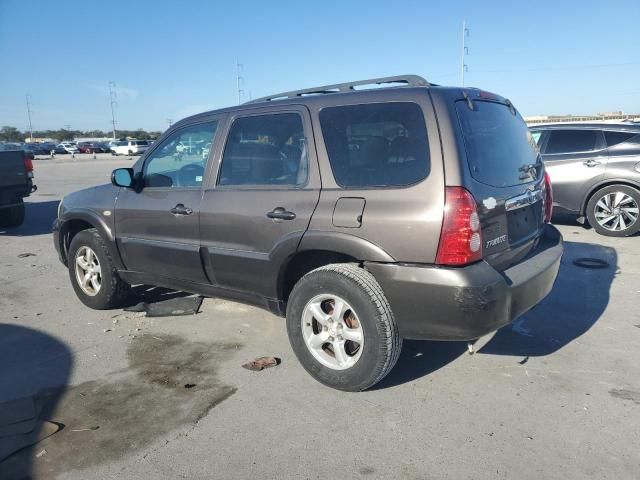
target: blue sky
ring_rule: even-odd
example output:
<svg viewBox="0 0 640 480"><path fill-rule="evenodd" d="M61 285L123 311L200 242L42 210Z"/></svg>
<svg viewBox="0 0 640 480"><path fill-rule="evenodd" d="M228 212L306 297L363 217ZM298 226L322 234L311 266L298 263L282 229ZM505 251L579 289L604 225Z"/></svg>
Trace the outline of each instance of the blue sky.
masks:
<svg viewBox="0 0 640 480"><path fill-rule="evenodd" d="M524 115L598 112L618 110L640 113L640 58L638 54L640 0L556 1L326 1L157 1L0 0L0 124L26 129L25 92L32 95L34 129L58 128L68 125L76 129L110 129L108 80L116 81L118 98L116 114L119 128L165 129L168 117L177 120L192 113L237 104L236 61L244 65L246 99L287 90L358 79L415 72L436 83L458 85L460 81L461 24L466 18L469 28L466 84L494 91L511 99Z"/></svg>

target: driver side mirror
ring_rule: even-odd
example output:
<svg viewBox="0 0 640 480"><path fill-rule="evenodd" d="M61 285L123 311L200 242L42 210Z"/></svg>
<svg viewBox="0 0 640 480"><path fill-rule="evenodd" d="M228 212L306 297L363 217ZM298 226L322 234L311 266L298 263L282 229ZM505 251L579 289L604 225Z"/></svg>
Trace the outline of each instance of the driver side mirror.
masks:
<svg viewBox="0 0 640 480"><path fill-rule="evenodd" d="M112 184L118 187L131 188L134 186L134 174L132 168L118 168L113 171L111 176L111 180Z"/></svg>

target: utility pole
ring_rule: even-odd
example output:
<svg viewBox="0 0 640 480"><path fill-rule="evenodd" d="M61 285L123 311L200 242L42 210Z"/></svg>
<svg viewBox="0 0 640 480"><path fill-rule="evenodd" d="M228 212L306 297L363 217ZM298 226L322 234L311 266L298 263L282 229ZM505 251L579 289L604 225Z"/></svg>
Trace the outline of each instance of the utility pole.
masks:
<svg viewBox="0 0 640 480"><path fill-rule="evenodd" d="M27 93L26 96L26 105L28 117L29 126L30 138L30 142L34 141L33 140L33 133L32 124L31 113L32 113L31 106L31 95Z"/></svg>
<svg viewBox="0 0 640 480"><path fill-rule="evenodd" d="M170 118L167 119L168 123L168 128L170 128L172 126L173 120Z"/></svg>
<svg viewBox="0 0 640 480"><path fill-rule="evenodd" d="M243 69L243 64L238 63L236 64L237 70L237 84L238 100L238 104L241 104L244 96L244 91L242 87L243 87L244 83L244 78L242 77Z"/></svg>
<svg viewBox="0 0 640 480"><path fill-rule="evenodd" d="M115 112L115 108L117 105L117 95L115 89L115 82L109 80L109 86L110 102L112 121L112 134L114 141L116 138L116 127Z"/></svg>
<svg viewBox="0 0 640 480"><path fill-rule="evenodd" d="M468 67L465 62L465 58L468 54L468 49L466 45L466 39L469 35L469 30L466 25L466 20L464 20L462 28L462 41L461 64L461 86L464 87L464 82L465 72L468 71Z"/></svg>

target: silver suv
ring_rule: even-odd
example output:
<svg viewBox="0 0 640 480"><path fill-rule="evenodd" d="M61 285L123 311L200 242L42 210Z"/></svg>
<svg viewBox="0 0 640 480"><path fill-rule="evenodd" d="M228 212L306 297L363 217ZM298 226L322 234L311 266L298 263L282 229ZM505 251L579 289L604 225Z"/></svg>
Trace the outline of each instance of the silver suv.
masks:
<svg viewBox="0 0 640 480"><path fill-rule="evenodd" d="M560 210L581 216L581 222L586 216L590 225L600 234L619 237L632 235L640 230L639 210L640 204L640 125L601 123L563 123L531 127L532 134L538 143L554 189L554 206Z"/></svg>
<svg viewBox="0 0 640 480"><path fill-rule="evenodd" d="M551 189L534 140L514 106L507 99L481 90L439 87L413 75L331 85L274 95L239 106L198 114L174 124L133 167L114 170L111 183L66 195L54 226L54 243L80 301L95 309L118 307L130 284L158 285L209 296L218 296L255 304L285 317L291 347L306 370L319 381L337 389L357 391L373 386L391 370L401 351L402 339L473 340L502 327L538 303L551 290L558 271L563 248L561 235L549 222L552 204ZM210 143L206 156L199 150L183 151L182 144L203 145ZM365 89L375 83L390 88Z"/></svg>

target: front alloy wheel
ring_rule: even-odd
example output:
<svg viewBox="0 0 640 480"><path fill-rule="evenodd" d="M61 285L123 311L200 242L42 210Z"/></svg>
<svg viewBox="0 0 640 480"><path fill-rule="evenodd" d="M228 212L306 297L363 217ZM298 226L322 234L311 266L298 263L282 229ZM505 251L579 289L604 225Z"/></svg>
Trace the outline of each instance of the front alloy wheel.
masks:
<svg viewBox="0 0 640 480"><path fill-rule="evenodd" d="M90 296L94 296L98 294L101 288L102 280L101 267L98 258L93 250L87 246L83 246L77 251L75 259L75 266L76 278L79 286L84 293Z"/></svg>

